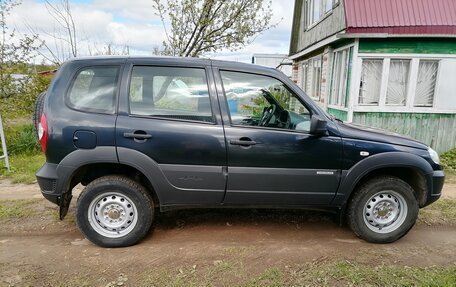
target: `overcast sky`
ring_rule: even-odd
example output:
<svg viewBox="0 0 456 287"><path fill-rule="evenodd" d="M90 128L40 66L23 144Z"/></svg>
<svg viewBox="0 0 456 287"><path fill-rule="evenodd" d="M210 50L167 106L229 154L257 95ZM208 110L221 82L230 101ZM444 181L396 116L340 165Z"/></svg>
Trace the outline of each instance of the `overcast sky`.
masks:
<svg viewBox="0 0 456 287"><path fill-rule="evenodd" d="M128 45L131 55L151 55L152 48L161 46L165 36L162 24L154 13L151 0L76 0L70 2L76 24L78 36L80 40L78 50L80 56L88 55L90 50L93 54L103 49L108 43L118 47ZM209 56L213 58L219 58L240 61L249 61L254 53L288 53L292 21L294 0L272 0L273 18L271 23L279 23L276 27L265 32L255 39L253 43L236 52L223 51ZM26 32L30 30L27 26L32 27L50 45L54 44L55 40L45 34L52 34L56 27L55 22L47 11L43 1L37 0L23 0L22 4L14 8L7 20L10 27L14 27L18 32Z"/></svg>

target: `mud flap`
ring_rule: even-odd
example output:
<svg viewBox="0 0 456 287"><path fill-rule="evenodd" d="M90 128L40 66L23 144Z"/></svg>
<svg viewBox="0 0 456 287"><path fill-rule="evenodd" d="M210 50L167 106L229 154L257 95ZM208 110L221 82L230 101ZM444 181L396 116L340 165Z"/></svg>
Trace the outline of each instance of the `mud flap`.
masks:
<svg viewBox="0 0 456 287"><path fill-rule="evenodd" d="M67 215L71 201L72 197L72 193L73 192L69 191L65 193L63 193L59 203L60 208L59 211L59 216L60 220L63 220L66 215Z"/></svg>
<svg viewBox="0 0 456 287"><path fill-rule="evenodd" d="M341 227L344 225L345 221L346 204L336 211L335 216L334 218L337 224Z"/></svg>

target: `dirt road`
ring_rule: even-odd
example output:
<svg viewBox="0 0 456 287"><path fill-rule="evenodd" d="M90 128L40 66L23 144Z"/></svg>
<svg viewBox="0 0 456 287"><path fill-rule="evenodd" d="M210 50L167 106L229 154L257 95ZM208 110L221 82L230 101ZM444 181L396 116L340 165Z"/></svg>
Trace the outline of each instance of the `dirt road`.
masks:
<svg viewBox="0 0 456 287"><path fill-rule="evenodd" d="M133 247L118 249L103 249L92 244L82 237L74 222L74 209L63 222L57 220L56 207L42 199L36 185L19 185L2 182L0 186L0 200L27 199L25 208L31 212L20 218L1 219L0 240L0 286L136 286L152 273L161 274L174 273L183 275L203 269L212 272L222 271L235 279L239 268L253 274L257 274L270 267L286 268L293 265L326 260L333 258L375 265L390 264L406 266L454 266L456 262L456 226L443 224L435 226L420 223L405 237L396 243L384 245L370 244L356 238L348 228L337 226L327 214L318 214L299 211L243 210L199 210L172 212L159 215L153 230L145 240ZM456 198L456 184L445 188L445 197Z"/></svg>

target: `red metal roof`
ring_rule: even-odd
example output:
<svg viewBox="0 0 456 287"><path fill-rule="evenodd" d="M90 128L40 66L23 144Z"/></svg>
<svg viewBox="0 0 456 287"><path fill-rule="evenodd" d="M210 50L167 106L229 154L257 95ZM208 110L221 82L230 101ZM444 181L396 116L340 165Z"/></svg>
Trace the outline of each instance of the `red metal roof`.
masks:
<svg viewBox="0 0 456 287"><path fill-rule="evenodd" d="M347 33L379 33L402 34L456 34L456 0L344 0L346 17Z"/></svg>

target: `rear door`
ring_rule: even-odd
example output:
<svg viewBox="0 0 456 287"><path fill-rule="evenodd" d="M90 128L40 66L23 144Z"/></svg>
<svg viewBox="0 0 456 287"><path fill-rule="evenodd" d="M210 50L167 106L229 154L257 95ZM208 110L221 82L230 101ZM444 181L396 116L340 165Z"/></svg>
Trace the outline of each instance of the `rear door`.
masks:
<svg viewBox="0 0 456 287"><path fill-rule="evenodd" d="M257 74L253 72L242 72L221 69L215 73L225 121L225 130L228 154L228 178L226 195L224 203L231 204L266 205L276 206L329 204L335 195L339 183L342 158L342 145L340 137L331 133L326 136L315 136L309 133L312 109L279 78L273 76Z"/></svg>
<svg viewBox="0 0 456 287"><path fill-rule="evenodd" d="M120 162L128 161L132 151L146 155L149 160L148 170L156 169L153 175L155 183L161 182L156 191L159 195L161 205L203 205L220 204L224 196L226 180L224 170L226 166L226 151L223 128L216 98L211 70L202 62L189 62L182 66L175 59L168 61L158 63L130 60L123 90L126 96L122 96L116 128L116 138Z"/></svg>

